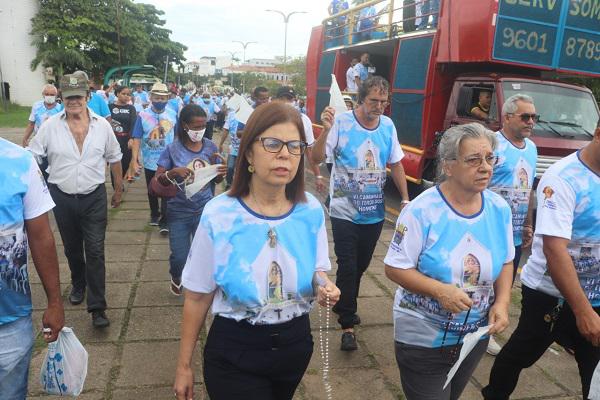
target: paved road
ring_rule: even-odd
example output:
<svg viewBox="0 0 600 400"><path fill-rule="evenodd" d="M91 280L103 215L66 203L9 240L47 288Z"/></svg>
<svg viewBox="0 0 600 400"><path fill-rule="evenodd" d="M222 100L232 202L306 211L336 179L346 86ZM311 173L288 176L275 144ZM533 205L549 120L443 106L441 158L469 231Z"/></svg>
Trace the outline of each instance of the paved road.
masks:
<svg viewBox="0 0 600 400"><path fill-rule="evenodd" d="M65 304L67 325L72 327L89 352L89 369L84 392L79 398L85 400L113 399L124 400L172 399L171 389L177 357L182 300L169 292L168 275L168 239L160 237L156 229L147 225L149 214L144 184L139 181L128 187L121 209L110 211L106 242L108 314L112 325L104 331L94 330L84 307ZM330 339L331 379L334 399L403 399L393 348L392 304L395 285L385 278L382 261L393 232L393 225L386 224L375 252L374 258L361 286L359 310L363 324L356 330L360 349L352 354L338 351L340 333L334 328L324 335ZM557 346L553 346L537 364L523 373L513 399L581 399L579 378L574 359ZM320 371L321 360L316 345L315 352L306 374L295 396L295 400L309 400L326 399ZM493 358L485 354L461 399L480 399L479 390L487 381ZM30 399L54 399L42 394L38 381L44 346L40 344L34 353L30 374ZM33 270L31 276L35 321L39 328L45 300L42 286ZM65 300L70 288L68 268L58 233L56 233L62 284ZM498 340L503 343L519 317L520 289L514 288L511 309L511 329ZM315 344L319 339L319 327L326 323L314 310L311 316ZM197 390L206 399L201 380L201 359L198 351L195 362ZM23 130L0 130L0 136L18 142ZM308 188L313 192L314 182L312 175L308 174ZM334 266L333 246L330 241L330 252ZM205 336L203 332L199 340L201 344ZM329 326L335 326L332 318Z"/></svg>

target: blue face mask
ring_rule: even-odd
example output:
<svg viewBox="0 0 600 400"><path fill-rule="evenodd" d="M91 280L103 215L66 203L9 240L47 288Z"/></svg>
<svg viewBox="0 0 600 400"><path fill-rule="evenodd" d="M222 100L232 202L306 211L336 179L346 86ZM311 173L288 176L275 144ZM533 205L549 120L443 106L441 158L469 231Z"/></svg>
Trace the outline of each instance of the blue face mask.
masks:
<svg viewBox="0 0 600 400"><path fill-rule="evenodd" d="M203 98L203 102L206 104L209 104L210 103L210 99L206 98Z"/></svg>
<svg viewBox="0 0 600 400"><path fill-rule="evenodd" d="M152 107L157 111L163 111L166 107L167 106L167 102L165 101L153 101L152 103Z"/></svg>

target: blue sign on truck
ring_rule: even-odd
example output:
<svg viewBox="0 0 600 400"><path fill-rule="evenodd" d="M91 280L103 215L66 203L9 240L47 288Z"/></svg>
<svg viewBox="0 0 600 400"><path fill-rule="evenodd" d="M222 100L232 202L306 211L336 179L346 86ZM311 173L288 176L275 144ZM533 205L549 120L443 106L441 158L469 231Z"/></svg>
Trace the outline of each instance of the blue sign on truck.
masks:
<svg viewBox="0 0 600 400"><path fill-rule="evenodd" d="M495 60L515 62L557 69L600 74L600 0L500 0L492 55Z"/></svg>

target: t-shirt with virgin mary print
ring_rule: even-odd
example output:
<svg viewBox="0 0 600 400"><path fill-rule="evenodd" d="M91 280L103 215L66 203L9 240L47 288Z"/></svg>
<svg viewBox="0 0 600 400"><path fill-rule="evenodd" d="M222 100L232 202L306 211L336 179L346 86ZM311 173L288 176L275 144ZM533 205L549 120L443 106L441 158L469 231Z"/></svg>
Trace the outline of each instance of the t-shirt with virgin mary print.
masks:
<svg viewBox="0 0 600 400"><path fill-rule="evenodd" d="M380 116L379 124L373 129L367 129L359 123L353 110L337 115L327 138L326 148L327 160L333 163L330 181L330 216L336 218L347 220L357 224L370 224L382 221L385 215L383 191L387 177L386 164L394 164L401 161L404 155L398 141L396 129L391 119L385 116Z"/></svg>
<svg viewBox="0 0 600 400"><path fill-rule="evenodd" d="M488 311L494 300L494 283L506 262L511 262L514 257L511 210L502 197L489 190L482 192L482 207L476 214L467 216L460 214L449 204L437 186L425 191L403 209L398 219L395 232L384 262L388 266L401 269L415 269L424 275L446 284L454 285L467 293L473 302L470 312L451 313L444 309L436 299L399 287L396 292L393 308L394 314L395 340L407 344L432 348L455 345L468 333L488 324Z"/></svg>
<svg viewBox="0 0 600 400"><path fill-rule="evenodd" d="M310 312L315 298L313 284L315 271L326 271L331 269L323 208L312 194L306 193L308 202L298 203L287 213L278 217L267 217L255 213L240 199L223 194L214 198L206 204L182 274L182 284L186 289L201 293L211 293L216 290L211 313L239 321L245 320L252 324L279 324Z"/></svg>

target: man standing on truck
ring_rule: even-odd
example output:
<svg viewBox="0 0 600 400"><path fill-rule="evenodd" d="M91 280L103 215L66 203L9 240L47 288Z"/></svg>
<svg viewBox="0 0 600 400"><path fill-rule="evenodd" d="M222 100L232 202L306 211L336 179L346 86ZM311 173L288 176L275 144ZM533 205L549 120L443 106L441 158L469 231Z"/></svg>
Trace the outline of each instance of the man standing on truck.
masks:
<svg viewBox="0 0 600 400"><path fill-rule="evenodd" d="M363 53L360 58L360 63L357 63L354 67L354 78L357 90L368 77L369 55L368 53Z"/></svg>
<svg viewBox="0 0 600 400"><path fill-rule="evenodd" d="M346 72L346 80L347 82L346 91L354 93L358 91L358 88L355 79L355 72L354 68L358 63L358 59L354 57L351 61L350 65L347 71Z"/></svg>
<svg viewBox="0 0 600 400"><path fill-rule="evenodd" d="M384 78L376 76L367 79L359 88L359 105L354 111L348 111L334 117L335 110L328 106L321 115L323 130L315 144L312 154L313 163L321 163L325 157L333 163L330 181L330 217L338 266L336 283L341 291L340 299L333 309L339 316L338 320L342 328L341 350L349 351L358 349L353 327L361 322L356 312L361 277L368 267L383 225L385 213L383 190L387 176L386 165L390 165L392 178L402 197L402 207L409 203L409 198L405 173L401 161L404 155L400 146L394 124L391 119L382 114L388 104L389 84Z"/></svg>
<svg viewBox="0 0 600 400"><path fill-rule="evenodd" d="M522 248L530 246L533 236L531 212L528 214L530 194L535 175L537 160L537 147L529 138L532 133L533 127L539 117L536 113L533 100L530 96L522 94L515 94L506 100L502 109L503 128L495 134L499 142L496 151L498 161L494 168L489 188L503 197L511 207L512 215L513 237L515 248L515 256L513 260L513 283L516 276L521 256ZM487 351L490 355L497 355L501 348L491 336Z"/></svg>
<svg viewBox="0 0 600 400"><path fill-rule="evenodd" d="M591 142L583 149L564 158L550 167L541 178L537 191L537 224L531 255L521 274L522 288L522 310L517 328L498 355L491 370L489 384L481 391L485 399L508 399L516 386L521 370L534 364L554 341L573 349L581 377L583 398L587 400L594 371L600 359L600 229L600 126L599 120Z"/></svg>

